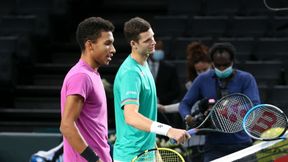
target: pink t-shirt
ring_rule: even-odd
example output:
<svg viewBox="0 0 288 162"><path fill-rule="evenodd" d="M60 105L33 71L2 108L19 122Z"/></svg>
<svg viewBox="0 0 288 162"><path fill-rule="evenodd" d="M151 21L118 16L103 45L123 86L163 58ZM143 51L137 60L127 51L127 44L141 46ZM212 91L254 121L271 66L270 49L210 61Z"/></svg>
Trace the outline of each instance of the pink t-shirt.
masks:
<svg viewBox="0 0 288 162"><path fill-rule="evenodd" d="M101 79L100 74L89 66L89 65L80 59L78 63L73 67L70 70L65 77L61 91L61 113L63 113L65 101L67 96L75 94L81 95L84 99L84 105L79 117L76 122L76 124L82 136L88 144L96 153L102 161L107 162L111 162L110 152L110 148L108 144L107 112L107 108L105 91ZM64 162L87 162L76 150L75 151L64 137Z"/></svg>

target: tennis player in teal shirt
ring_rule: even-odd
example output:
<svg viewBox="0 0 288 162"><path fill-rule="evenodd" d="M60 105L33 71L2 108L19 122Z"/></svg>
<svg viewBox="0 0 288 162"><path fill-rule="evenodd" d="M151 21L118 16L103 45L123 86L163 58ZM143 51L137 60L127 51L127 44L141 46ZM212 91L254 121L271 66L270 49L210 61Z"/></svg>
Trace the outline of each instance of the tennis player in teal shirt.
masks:
<svg viewBox="0 0 288 162"><path fill-rule="evenodd" d="M189 136L185 130L173 128L171 126L157 122L157 98L154 80L147 63L147 59L155 50L155 46L154 33L149 23L145 20L139 17L135 17L126 22L124 28L124 33L131 47L131 53L121 65L117 73L114 83L114 100L116 127L116 141L114 145L113 157L115 162L129 162L136 156L145 150L155 148L156 144L156 134L167 136L174 139L178 142L183 142L189 138Z"/></svg>

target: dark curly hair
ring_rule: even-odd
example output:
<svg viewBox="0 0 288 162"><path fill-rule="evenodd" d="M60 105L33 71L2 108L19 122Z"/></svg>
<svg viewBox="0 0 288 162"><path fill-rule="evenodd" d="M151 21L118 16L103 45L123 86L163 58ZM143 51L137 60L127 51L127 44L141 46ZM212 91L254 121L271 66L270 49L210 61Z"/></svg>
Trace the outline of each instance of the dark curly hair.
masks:
<svg viewBox="0 0 288 162"><path fill-rule="evenodd" d="M187 47L186 53L187 52L188 70L188 79L189 81L193 81L197 76L197 73L195 69L194 65L200 62L204 62L211 63L210 56L209 58L208 52L209 48L205 45L200 42L196 41L195 42L191 42Z"/></svg>
<svg viewBox="0 0 288 162"><path fill-rule="evenodd" d="M92 17L88 18L79 23L79 24L76 31L76 39L81 49L81 51L85 50L85 42L89 40L93 41L93 42L97 40L101 35L100 35L102 31L109 32L109 31L113 32L115 28L113 24L111 22L100 17Z"/></svg>
<svg viewBox="0 0 288 162"><path fill-rule="evenodd" d="M236 56L234 56L236 52L235 48L231 43L227 42L223 42L219 43L214 43L212 47L210 49L209 54L212 61L214 60L214 56L216 53L220 53L227 52L230 56L230 60L233 61L234 61L234 57Z"/></svg>

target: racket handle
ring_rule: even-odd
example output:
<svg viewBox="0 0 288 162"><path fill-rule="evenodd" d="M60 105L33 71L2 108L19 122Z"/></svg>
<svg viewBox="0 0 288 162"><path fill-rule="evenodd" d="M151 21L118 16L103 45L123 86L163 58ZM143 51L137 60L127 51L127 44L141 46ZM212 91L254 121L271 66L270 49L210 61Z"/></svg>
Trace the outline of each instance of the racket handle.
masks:
<svg viewBox="0 0 288 162"><path fill-rule="evenodd" d="M170 143L173 144L177 144L177 141L174 139L170 139Z"/></svg>
<svg viewBox="0 0 288 162"><path fill-rule="evenodd" d="M198 130L194 128L187 131L187 133L191 136L195 135L198 131L196 131ZM170 141L172 144L176 144L178 142L174 139L170 139Z"/></svg>
<svg viewBox="0 0 288 162"><path fill-rule="evenodd" d="M195 134L199 131L197 129L193 128L187 131L190 136L196 135Z"/></svg>

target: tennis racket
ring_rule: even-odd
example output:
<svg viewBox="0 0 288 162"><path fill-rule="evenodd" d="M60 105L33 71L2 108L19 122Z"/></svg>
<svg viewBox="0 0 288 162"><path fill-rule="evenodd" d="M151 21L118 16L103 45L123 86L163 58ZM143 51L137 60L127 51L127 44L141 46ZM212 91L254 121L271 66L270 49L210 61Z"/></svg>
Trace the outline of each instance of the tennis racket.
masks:
<svg viewBox="0 0 288 162"><path fill-rule="evenodd" d="M288 123L287 117L283 111L279 108L273 105L269 104L259 104L254 107L250 110L248 111L244 117L242 125L245 132L251 137L257 140L269 141L274 140L281 139L285 139L284 135L287 129Z"/></svg>
<svg viewBox="0 0 288 162"><path fill-rule="evenodd" d="M202 123L198 126L195 128L191 129L187 131L191 136L197 134L206 134L211 132L215 132L234 133L243 130L242 123L244 117L248 110L252 108L253 104L249 98L245 95L240 93L234 93L223 97L215 103L213 107L211 108L209 113Z"/></svg>
<svg viewBox="0 0 288 162"><path fill-rule="evenodd" d="M184 158L176 151L172 149L166 148L153 148L155 149L150 149L145 151L141 153L132 160L132 162L185 162Z"/></svg>

